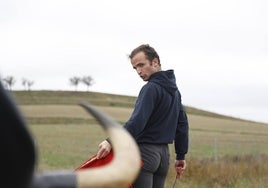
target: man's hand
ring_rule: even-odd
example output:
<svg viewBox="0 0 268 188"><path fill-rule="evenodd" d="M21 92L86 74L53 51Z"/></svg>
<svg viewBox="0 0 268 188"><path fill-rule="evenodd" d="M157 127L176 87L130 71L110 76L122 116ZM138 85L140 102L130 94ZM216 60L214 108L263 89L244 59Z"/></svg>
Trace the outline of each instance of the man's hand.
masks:
<svg viewBox="0 0 268 188"><path fill-rule="evenodd" d="M183 173L186 168L186 161L184 160L176 160L175 163L175 169L177 173L177 178L180 179Z"/></svg>
<svg viewBox="0 0 268 188"><path fill-rule="evenodd" d="M103 158L103 157L107 156L110 152L112 148L109 142L105 140L103 141L99 144L99 150L96 157L97 157L97 159Z"/></svg>

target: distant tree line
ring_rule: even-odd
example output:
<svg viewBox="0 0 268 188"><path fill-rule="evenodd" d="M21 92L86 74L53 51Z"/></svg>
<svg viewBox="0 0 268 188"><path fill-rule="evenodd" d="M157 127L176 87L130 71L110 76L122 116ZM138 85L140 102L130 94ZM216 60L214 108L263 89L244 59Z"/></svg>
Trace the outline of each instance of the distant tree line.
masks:
<svg viewBox="0 0 268 188"><path fill-rule="evenodd" d="M90 86L92 86L94 82L93 78L91 76L87 76L79 77L75 76L69 79L69 80L72 86L74 86L76 91L79 84L81 83L85 85L88 92ZM0 77L0 81L1 81L5 88L11 91L13 87L16 82L16 79L12 76L8 76L4 77ZM21 83L23 86L25 91L26 90L31 91L31 87L33 86L34 82L34 81L24 78L21 79Z"/></svg>
<svg viewBox="0 0 268 188"><path fill-rule="evenodd" d="M3 78L0 77L0 80L3 84L5 88L11 91L13 86L16 82L16 79L12 76L7 76ZM21 82L25 89L26 90L30 91L32 86L34 83L34 81L26 79L27 78L23 78Z"/></svg>
<svg viewBox="0 0 268 188"><path fill-rule="evenodd" d="M91 76L87 76L79 77L75 76L69 79L69 80L71 84L71 85L75 87L75 91L77 91L77 88L80 83L84 84L85 86L86 84L87 90L87 91L90 89L88 88L94 84L94 81L92 77Z"/></svg>

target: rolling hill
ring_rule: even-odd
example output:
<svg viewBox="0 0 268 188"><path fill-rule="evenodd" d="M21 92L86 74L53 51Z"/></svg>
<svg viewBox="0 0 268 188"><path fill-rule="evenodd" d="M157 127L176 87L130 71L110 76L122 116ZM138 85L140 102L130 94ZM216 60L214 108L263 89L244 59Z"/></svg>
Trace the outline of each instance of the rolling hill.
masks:
<svg viewBox="0 0 268 188"><path fill-rule="evenodd" d="M123 107L133 108L135 103L136 97L132 96L118 95L105 93L93 92L68 91L49 91L43 90L45 91L15 91L12 93L19 105L49 105L53 104L62 105L74 105L78 104L83 101L85 101L97 106ZM223 115L196 108L195 107L185 106L186 110L188 114L203 116L217 118L226 119L230 119L244 121L248 121L241 119L237 118Z"/></svg>

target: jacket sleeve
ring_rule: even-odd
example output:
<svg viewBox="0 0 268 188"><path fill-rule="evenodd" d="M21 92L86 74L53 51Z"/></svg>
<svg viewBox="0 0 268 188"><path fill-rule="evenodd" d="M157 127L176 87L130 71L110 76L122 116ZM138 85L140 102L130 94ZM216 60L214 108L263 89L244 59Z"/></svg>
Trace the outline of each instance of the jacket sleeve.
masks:
<svg viewBox="0 0 268 188"><path fill-rule="evenodd" d="M185 155L188 151L188 140L189 132L188 134L189 129L188 120L186 112L182 104L180 102L180 111L179 115L178 122L175 139L175 143L176 159L179 160L183 160L185 159Z"/></svg>
<svg viewBox="0 0 268 188"><path fill-rule="evenodd" d="M129 120L128 120L124 126L132 136L136 139L137 139L144 129L155 107L155 99L156 97L155 86L151 84L146 84L141 90L137 99L134 110Z"/></svg>

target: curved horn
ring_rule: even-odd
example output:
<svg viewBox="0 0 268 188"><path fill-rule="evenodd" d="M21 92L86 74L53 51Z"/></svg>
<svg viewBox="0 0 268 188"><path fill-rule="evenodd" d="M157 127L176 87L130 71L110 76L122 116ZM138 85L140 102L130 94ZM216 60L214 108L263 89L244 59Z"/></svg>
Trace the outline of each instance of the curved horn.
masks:
<svg viewBox="0 0 268 188"><path fill-rule="evenodd" d="M133 182L139 173L141 160L139 151L135 141L131 136L124 128L109 117L89 104L87 103L81 103L80 105L82 106L96 118L101 124L107 133L112 143L114 152L114 158L109 164L102 167L91 169L87 169L74 172L60 172L48 173L41 175L40 174L35 177L32 188L52 188L59 187L66 188L64 187L73 188L103 188L114 187L118 188L125 187Z"/></svg>
<svg viewBox="0 0 268 188"><path fill-rule="evenodd" d="M98 188L107 187L124 187L134 181L140 169L140 160L141 162L139 151L135 141L125 129L120 125L103 113L98 110L87 103L80 104L95 117L101 124L107 132L113 146L114 154L115 152L114 158L109 165L100 168L89 170L78 171L78 187L81 188L94 187Z"/></svg>

